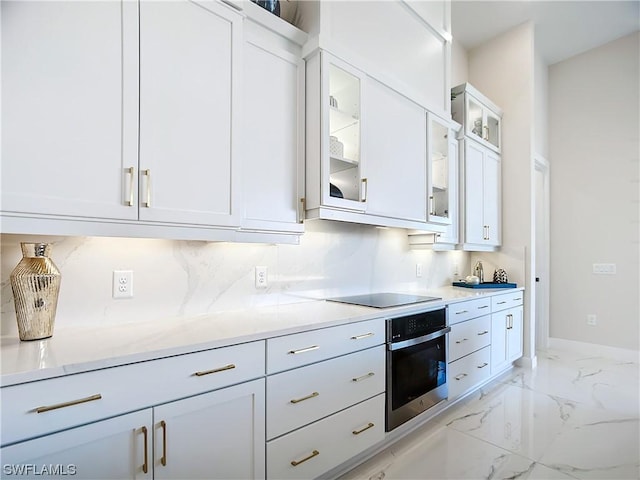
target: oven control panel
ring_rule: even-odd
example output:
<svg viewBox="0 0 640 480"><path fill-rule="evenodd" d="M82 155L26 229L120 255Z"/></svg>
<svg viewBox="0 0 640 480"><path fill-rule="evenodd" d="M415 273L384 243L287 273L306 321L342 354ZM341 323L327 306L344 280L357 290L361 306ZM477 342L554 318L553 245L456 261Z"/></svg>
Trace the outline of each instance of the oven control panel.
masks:
<svg viewBox="0 0 640 480"><path fill-rule="evenodd" d="M443 329L447 325L445 308L441 308L407 316L392 318L388 320L390 336L388 340L393 343L420 337Z"/></svg>

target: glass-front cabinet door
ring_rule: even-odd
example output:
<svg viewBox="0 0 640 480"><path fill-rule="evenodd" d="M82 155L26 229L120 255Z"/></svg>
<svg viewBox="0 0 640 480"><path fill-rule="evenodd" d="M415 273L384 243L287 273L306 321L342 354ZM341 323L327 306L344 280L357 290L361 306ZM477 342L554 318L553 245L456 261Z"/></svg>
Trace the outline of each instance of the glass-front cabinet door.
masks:
<svg viewBox="0 0 640 480"><path fill-rule="evenodd" d="M323 51L323 82L324 89L323 101L327 103L321 110L329 113L325 117L324 125L326 132L322 140L324 148L323 163L323 204L361 211L365 210L367 189L367 180L363 173L361 158L362 106L363 74Z"/></svg>
<svg viewBox="0 0 640 480"><path fill-rule="evenodd" d="M465 83L452 89L452 116L453 120L464 125L465 135L478 141L498 153L501 151L501 118L502 114L501 110L479 91L469 84Z"/></svg>
<svg viewBox="0 0 640 480"><path fill-rule="evenodd" d="M453 157L450 151L450 139L451 131L448 124L429 112L428 117L428 147L429 155L428 160L429 164L428 187L428 221L434 223L451 224L455 189L455 169L452 165Z"/></svg>

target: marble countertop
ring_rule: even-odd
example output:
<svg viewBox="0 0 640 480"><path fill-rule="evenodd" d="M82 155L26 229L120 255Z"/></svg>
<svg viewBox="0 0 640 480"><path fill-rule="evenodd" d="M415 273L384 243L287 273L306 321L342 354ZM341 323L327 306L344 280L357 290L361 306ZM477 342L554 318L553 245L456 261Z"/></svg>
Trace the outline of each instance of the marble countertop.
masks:
<svg viewBox="0 0 640 480"><path fill-rule="evenodd" d="M96 327L69 327L56 329L52 338L22 343L17 336L0 336L1 387L121 365L269 338L309 330L377 318L386 318L415 312L477 297L505 293L514 289L470 289L454 287L445 287L425 291L415 291L410 293L439 297L443 300L390 308L379 309L311 299L297 299L297 302L250 309L244 309L205 314L193 317L167 318L155 321Z"/></svg>

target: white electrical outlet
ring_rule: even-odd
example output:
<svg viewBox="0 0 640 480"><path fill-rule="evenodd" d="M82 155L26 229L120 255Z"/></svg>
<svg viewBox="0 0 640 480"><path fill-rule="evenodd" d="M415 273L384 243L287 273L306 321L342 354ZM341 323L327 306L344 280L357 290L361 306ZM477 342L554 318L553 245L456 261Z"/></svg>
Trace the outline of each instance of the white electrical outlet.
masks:
<svg viewBox="0 0 640 480"><path fill-rule="evenodd" d="M423 274L422 268L422 264L421 263L417 263L416 266L416 276L417 278L421 278Z"/></svg>
<svg viewBox="0 0 640 480"><path fill-rule="evenodd" d="M459 270L458 265L459 264L455 263L453 269L453 274L456 278L459 274Z"/></svg>
<svg viewBox="0 0 640 480"><path fill-rule="evenodd" d="M255 266L255 288L268 288L268 268L265 266Z"/></svg>
<svg viewBox="0 0 640 480"><path fill-rule="evenodd" d="M588 314L587 317L587 325L592 326L598 325L597 324L597 316L594 314Z"/></svg>
<svg viewBox="0 0 640 480"><path fill-rule="evenodd" d="M133 271L129 270L125 271L121 270L113 271L113 298L133 298Z"/></svg>

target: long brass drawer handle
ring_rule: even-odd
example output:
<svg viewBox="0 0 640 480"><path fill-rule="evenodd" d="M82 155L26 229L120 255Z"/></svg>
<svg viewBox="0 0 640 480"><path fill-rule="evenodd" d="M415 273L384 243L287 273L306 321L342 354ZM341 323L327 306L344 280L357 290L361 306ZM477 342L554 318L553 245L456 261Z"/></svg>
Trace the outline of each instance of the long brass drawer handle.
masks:
<svg viewBox="0 0 640 480"><path fill-rule="evenodd" d="M142 426L141 430L144 436L144 462L142 468L144 474L148 473L148 432L146 426Z"/></svg>
<svg viewBox="0 0 640 480"><path fill-rule="evenodd" d="M146 208L150 208L151 206L151 176L150 169L145 169L147 170L141 170L142 175L146 176L147 177L146 186L146 201L142 203L142 206Z"/></svg>
<svg viewBox="0 0 640 480"><path fill-rule="evenodd" d="M479 306L478 309L482 309L489 308L489 305L482 305L484 306Z"/></svg>
<svg viewBox="0 0 640 480"><path fill-rule="evenodd" d="M456 341L456 344L461 344L463 342L469 340L466 338L461 339L463 340Z"/></svg>
<svg viewBox="0 0 640 480"><path fill-rule="evenodd" d="M295 404L299 403L306 400L319 396L319 392L314 392L304 397L298 399L294 399L290 400L290 403Z"/></svg>
<svg viewBox="0 0 640 480"><path fill-rule="evenodd" d="M314 345L309 347L297 350L291 350L288 352L286 353L291 354L298 354L307 352L319 349L319 347L318 345Z"/></svg>
<svg viewBox="0 0 640 480"><path fill-rule="evenodd" d="M225 366L215 369L204 371L199 371L194 373L193 375L198 376L202 376L229 370L234 369L237 367L233 364L229 364Z"/></svg>
<svg viewBox="0 0 640 480"><path fill-rule="evenodd" d="M482 335L488 334L490 332L486 330L482 332L479 332L477 335L481 336Z"/></svg>
<svg viewBox="0 0 640 480"><path fill-rule="evenodd" d="M350 337L350 339L354 340L358 340L371 337L375 335L374 334L373 332L368 332L368 333L360 335Z"/></svg>
<svg viewBox="0 0 640 480"><path fill-rule="evenodd" d="M465 377L468 376L466 373L461 373L463 374L460 374L453 378L455 378L455 380L460 380Z"/></svg>
<svg viewBox="0 0 640 480"><path fill-rule="evenodd" d="M518 298L514 298L513 301L520 301L523 299L520 297Z"/></svg>
<svg viewBox="0 0 640 480"><path fill-rule="evenodd" d="M460 314L468 313L468 310L464 310L462 311L456 312L456 316L458 314Z"/></svg>
<svg viewBox="0 0 640 480"><path fill-rule="evenodd" d="M352 431L352 434L357 435L358 435L369 429L374 427L375 426L374 423L369 422L368 425L361 429Z"/></svg>
<svg viewBox="0 0 640 480"><path fill-rule="evenodd" d="M500 301L502 302L497 302L497 305L500 305L508 303L505 301Z"/></svg>
<svg viewBox="0 0 640 480"><path fill-rule="evenodd" d="M358 382L367 378L369 378L375 375L375 373L374 372L370 372L360 377L352 378L353 383L354 382Z"/></svg>
<svg viewBox="0 0 640 480"><path fill-rule="evenodd" d="M162 429L163 446L162 449L162 456L160 461L162 465L162 466L166 466L167 462L167 449L166 434L167 432L166 423L164 420L159 423Z"/></svg>
<svg viewBox="0 0 640 480"><path fill-rule="evenodd" d="M489 363L485 362L481 365L480 365L476 367L480 369L485 367L489 365L487 364Z"/></svg>
<svg viewBox="0 0 640 480"><path fill-rule="evenodd" d="M134 183L135 171L134 167L130 167L125 169L125 172L130 175L129 192L129 199L125 202L126 206L130 206L130 207L134 206Z"/></svg>
<svg viewBox="0 0 640 480"><path fill-rule="evenodd" d="M319 455L319 451L315 450L313 450L311 454L308 456L302 459L303 460L295 461L295 460L290 462L293 467L294 465L294 467L299 465L314 457Z"/></svg>
<svg viewBox="0 0 640 480"><path fill-rule="evenodd" d="M44 406L36 408L35 411L37 413L42 413L57 409L63 408L84 403L93 401L98 400L102 398L101 394L97 394L81 399L66 402L48 406Z"/></svg>

